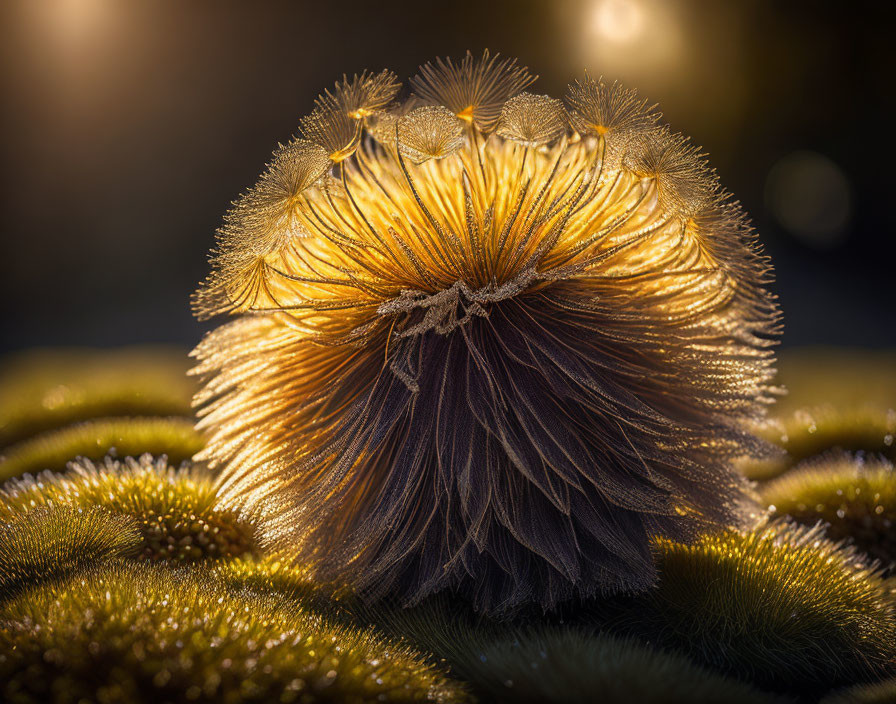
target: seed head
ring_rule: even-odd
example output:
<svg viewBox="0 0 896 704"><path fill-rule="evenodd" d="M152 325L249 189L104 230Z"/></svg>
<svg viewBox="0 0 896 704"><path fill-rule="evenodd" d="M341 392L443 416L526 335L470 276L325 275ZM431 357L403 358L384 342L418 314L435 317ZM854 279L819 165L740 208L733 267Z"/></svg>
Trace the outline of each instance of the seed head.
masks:
<svg viewBox="0 0 896 704"><path fill-rule="evenodd" d="M768 399L777 308L766 288L769 265L757 252L750 226L685 140L655 128L653 112L630 93L592 81L572 88L569 105L580 122L572 134L564 107L549 97L520 93L533 80L523 68L488 56L427 64L411 82L417 102L388 106L372 101L362 115L328 94L319 100L331 120L303 133L329 153L330 172L297 193L288 212L291 231L235 270L220 265L241 257L240 236L221 236L212 279L223 297L209 303L206 285L195 299L199 315L231 312L239 317L210 333L194 352L205 386L196 399L210 441L199 457L220 471L224 502L244 507L263 522L265 539L328 582L347 581L369 598L392 593L411 603L442 588L459 590L485 611L502 611L530 601L548 606L571 596L646 589L656 578L649 542L653 534L684 541L715 525L750 525L757 515L747 483L731 468L734 457L759 453L764 446L740 427L762 417Z"/></svg>

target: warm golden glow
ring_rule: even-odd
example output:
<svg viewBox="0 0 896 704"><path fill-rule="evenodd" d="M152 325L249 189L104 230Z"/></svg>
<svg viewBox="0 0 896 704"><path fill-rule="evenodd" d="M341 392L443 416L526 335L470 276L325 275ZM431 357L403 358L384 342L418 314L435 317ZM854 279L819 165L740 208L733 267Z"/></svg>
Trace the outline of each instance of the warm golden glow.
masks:
<svg viewBox="0 0 896 704"><path fill-rule="evenodd" d="M424 596L456 573L484 575L478 603L489 610L534 599L547 604L575 592L645 588L654 576L646 534L669 531L679 536L716 522L750 523L749 490L728 466L730 456L757 451L729 420L761 415L771 368L766 335L774 331L775 305L763 288L765 265L751 248L751 233L736 205L728 202L700 154L686 139L657 127L655 111L631 91L588 78L571 85L566 102L521 91L532 79L524 69L486 54L481 60L438 61L412 80L417 99L383 110L376 86L393 85L384 74L354 77L319 99L300 140L280 149L257 186L237 203L221 231L212 274L195 299L200 315L235 314L241 317L211 333L195 351L206 386L197 397L209 443L199 458L221 469L223 500L261 515L267 539L292 552L328 579L349 578L364 590L406 580L405 595ZM527 562L534 552L541 575L502 581L501 575ZM499 536L520 561L491 555L482 542ZM624 538L605 516L636 525ZM581 548L582 531L599 536ZM420 557L418 547L427 542L436 546Z"/></svg>
<svg viewBox="0 0 896 704"><path fill-rule="evenodd" d="M435 295L461 282L477 298L494 300L576 275L632 288L640 297L666 291L656 303L671 320L723 306L735 284L703 245L705 235L694 221L680 214L687 202L663 204L660 199L670 172L636 174L635 169L605 164L606 140L604 133L534 149L492 134L482 145L468 126L465 138L458 119L462 148L450 154L435 153L417 166L392 149L370 140L337 173L343 187L335 190L322 182L289 198L266 235L280 246L247 264L227 281L227 297L236 312L287 312L290 325L312 339L323 334L336 343L358 334L358 327L369 322L391 325L390 315L404 310L412 299ZM687 155L695 189L709 193L699 162ZM353 309L362 319L346 314Z"/></svg>
<svg viewBox="0 0 896 704"><path fill-rule="evenodd" d="M591 8L591 29L603 39L613 42L624 43L632 41L643 31L645 20L643 8L634 0L600 0Z"/></svg>

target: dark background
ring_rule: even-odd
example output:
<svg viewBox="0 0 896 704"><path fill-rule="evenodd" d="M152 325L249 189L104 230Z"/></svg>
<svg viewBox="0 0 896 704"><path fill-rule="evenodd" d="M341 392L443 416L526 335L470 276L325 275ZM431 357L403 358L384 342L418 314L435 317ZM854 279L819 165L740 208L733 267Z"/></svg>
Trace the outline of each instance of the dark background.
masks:
<svg viewBox="0 0 896 704"><path fill-rule="evenodd" d="M820 344L896 346L893 113L886 100L893 90L894 31L882 14L888 4L760 1L582 0L475 2L203 2L184 0L4 0L0 27L4 124L0 130L3 192L0 352L40 345L110 345L149 341L194 344L204 329L190 317L188 296L206 272L206 255L227 204L252 183L278 141L289 139L319 92L344 73L389 67L405 78L431 57L487 48L517 57L541 77L534 90L559 95L583 69L621 80L660 105L667 121L705 147L725 186L737 194L753 217L777 269L777 288L785 315L785 345Z"/></svg>

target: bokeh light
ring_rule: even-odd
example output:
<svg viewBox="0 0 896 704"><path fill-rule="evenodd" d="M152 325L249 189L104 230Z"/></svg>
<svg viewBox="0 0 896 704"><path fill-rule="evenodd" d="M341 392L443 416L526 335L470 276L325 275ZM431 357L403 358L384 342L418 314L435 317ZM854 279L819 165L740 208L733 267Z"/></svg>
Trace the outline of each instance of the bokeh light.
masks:
<svg viewBox="0 0 896 704"><path fill-rule="evenodd" d="M559 10L568 12L571 25L577 27L578 53L584 65L599 67L602 72L609 74L629 75L635 73L667 74L676 72L685 58L682 39L681 18L676 2L659 2L655 0L591 0L580 7L572 9L567 2L560 4Z"/></svg>
<svg viewBox="0 0 896 704"><path fill-rule="evenodd" d="M767 178L765 196L767 207L784 229L805 244L814 248L825 249L836 247L844 241L851 210L851 196L849 184L841 169L830 159L822 154L811 151L796 151L785 156L773 166Z"/></svg>
<svg viewBox="0 0 896 704"><path fill-rule="evenodd" d="M708 152L725 186L741 199L777 269L776 287L788 316L785 345L840 340L896 344L896 323L883 295L853 282L884 282L891 276L896 218L887 180L879 175L893 114L886 103L889 74L889 24L869 7L859 11L827 3L711 2L704 0L459 0L441 5L435 22L430 5L414 0L375 4L354 0L325 3L251 3L214 0L135 2L116 0L1 0L0 5L0 95L5 109L0 142L0 173L5 201L0 209L0 259L14 262L0 282L0 349L13 350L39 344L119 344L162 340L192 345L200 334L186 301L206 269L206 248L228 205L254 178L259 163L274 145L293 134L331 74L392 66L401 77L413 75L420 61L488 48L539 69L536 93L562 94L569 80L588 73L620 82L661 107L666 121ZM830 178L820 219L790 219L775 206L784 183L768 174L777 162L796 148L810 148L832 159L848 182L846 221L842 221L843 189Z"/></svg>
<svg viewBox="0 0 896 704"><path fill-rule="evenodd" d="M644 29L645 18L642 7L633 0L601 0L592 7L591 24L591 30L609 42L626 43L635 40Z"/></svg>

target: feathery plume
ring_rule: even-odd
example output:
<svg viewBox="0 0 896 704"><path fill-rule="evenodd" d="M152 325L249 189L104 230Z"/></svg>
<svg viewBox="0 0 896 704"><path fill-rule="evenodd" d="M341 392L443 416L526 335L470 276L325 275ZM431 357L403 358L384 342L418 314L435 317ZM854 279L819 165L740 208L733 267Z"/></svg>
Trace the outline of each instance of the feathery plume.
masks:
<svg viewBox="0 0 896 704"><path fill-rule="evenodd" d="M459 149L463 144L463 122L443 106L425 106L413 110L397 122L397 141L401 154L416 164L422 163L430 159L440 159L448 156Z"/></svg>
<svg viewBox="0 0 896 704"><path fill-rule="evenodd" d="M325 96L332 102L341 107L348 116L358 120L368 117L388 107L402 86L393 72L388 70L384 70L377 74L366 71L354 75L350 81L345 75L342 81L335 84L334 89L325 91Z"/></svg>
<svg viewBox="0 0 896 704"><path fill-rule="evenodd" d="M549 607L568 597L647 589L657 577L649 542L654 534L686 542L713 526L752 525L758 515L750 485L733 469L734 458L763 453L765 445L741 428L762 418L769 400L778 309L767 289L768 264L756 251L755 237L693 150L664 131L642 136L661 157L639 171L607 158L621 132L597 130L578 139L541 118L529 120L520 110L534 101L557 117L560 107L535 96L511 100L531 79L513 63L486 57L426 66L412 83L425 108L394 107L391 139L367 138L378 122L362 119L357 149L337 166L340 192L310 187L297 202L294 218L304 234L267 256L250 290L232 272L224 275L232 312L243 314L209 334L194 352L205 388L195 397L209 446L198 456L221 472L222 499L261 520L265 539L326 581L347 581L369 600L391 593L411 603L441 589L457 589L485 611L502 612L531 601Z"/></svg>
<svg viewBox="0 0 896 704"><path fill-rule="evenodd" d="M361 136L364 119L387 107L402 85L396 81L394 73L384 71L374 76L365 72L349 81L346 77L331 90L318 97L313 112L302 120L302 133L306 139L323 147L332 162L337 163L352 155L357 147Z"/></svg>
<svg viewBox="0 0 896 704"><path fill-rule="evenodd" d="M688 215L696 215L713 204L716 185L711 172L699 148L690 143L689 139L679 134L672 134L666 127L661 130L653 130L638 136L624 158L626 167L636 175L654 180L657 196L666 207Z"/></svg>
<svg viewBox="0 0 896 704"><path fill-rule="evenodd" d="M534 147L553 141L566 131L567 122L564 109L561 101L544 95L536 95L524 92L508 100L503 107L496 131L501 137L516 141L527 146Z"/></svg>
<svg viewBox="0 0 896 704"><path fill-rule="evenodd" d="M570 85L566 98L571 110L571 117L573 125L577 131L583 134L604 135L612 135L617 138L643 134L652 130L659 118L654 106L649 105L646 100L638 98L636 91L625 88L616 82L609 85L601 79L595 81L586 74L584 80L577 80Z"/></svg>
<svg viewBox="0 0 896 704"><path fill-rule="evenodd" d="M515 59L499 59L499 54L492 57L486 49L481 59L475 59L469 50L461 62L456 64L450 59L437 59L420 67L420 73L409 81L415 93L421 100L446 107L461 119L471 123L484 132L490 132L499 118L501 109L506 101L521 91L536 79L525 67L517 67Z"/></svg>

